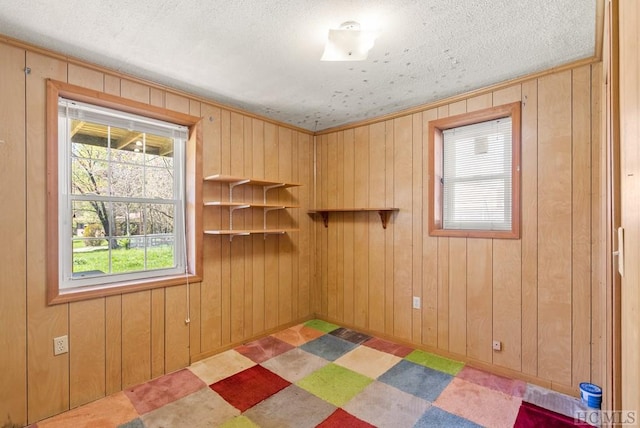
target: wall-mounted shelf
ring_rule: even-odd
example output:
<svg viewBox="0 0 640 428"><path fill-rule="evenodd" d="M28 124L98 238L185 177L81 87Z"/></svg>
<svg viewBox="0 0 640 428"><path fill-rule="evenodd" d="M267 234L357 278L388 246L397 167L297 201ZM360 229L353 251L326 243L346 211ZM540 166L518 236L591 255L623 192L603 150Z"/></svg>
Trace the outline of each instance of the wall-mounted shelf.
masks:
<svg viewBox="0 0 640 428"><path fill-rule="evenodd" d="M300 186L300 184L284 182L216 174L204 178L204 182L213 182L224 183L229 186L229 201L205 201L203 205L214 207L229 207L229 229L205 230L204 233L211 235L222 235L229 236L230 241L236 236L244 236L254 234L262 234L265 236L272 234L283 234L296 231L298 229L267 229L267 213L276 210L281 210L289 208L298 208L298 206L269 203L267 201L267 194L269 190L287 188ZM246 230L238 229L233 229L233 214L237 209L262 208L263 212L263 228ZM259 186L263 188L263 203L235 201L233 199L233 192L234 188L241 185L248 185Z"/></svg>
<svg viewBox="0 0 640 428"><path fill-rule="evenodd" d="M260 234L267 235L271 235L284 234L290 232L297 232L299 229L250 229L244 230L240 229L232 230L222 229L220 230L205 230L204 233L210 235L221 235L228 236L231 238L235 236L246 236L254 234Z"/></svg>
<svg viewBox="0 0 640 428"><path fill-rule="evenodd" d="M399 211L399 208L391 208L387 207L385 208L346 208L324 209L317 209L307 211L311 214L320 214L323 220L324 226L328 228L328 223L329 213L336 212L377 212L379 213L383 228L386 229L389 217L391 213L395 211Z"/></svg>

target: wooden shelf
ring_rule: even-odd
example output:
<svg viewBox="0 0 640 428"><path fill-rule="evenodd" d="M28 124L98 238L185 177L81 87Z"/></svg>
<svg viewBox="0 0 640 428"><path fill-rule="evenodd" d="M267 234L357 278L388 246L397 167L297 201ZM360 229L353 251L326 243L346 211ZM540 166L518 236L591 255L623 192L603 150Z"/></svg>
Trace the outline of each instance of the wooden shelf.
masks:
<svg viewBox="0 0 640 428"><path fill-rule="evenodd" d="M290 183L278 181L271 181L262 179L258 179L232 176L219 174L215 174L204 178L205 181L217 182L226 183L235 186L245 184L249 184L258 186L269 187L277 187L281 188L296 187L301 186L301 184L295 183Z"/></svg>
<svg viewBox="0 0 640 428"><path fill-rule="evenodd" d="M320 214L323 220L324 226L328 228L328 223L329 213L336 212L378 212L380 216L383 228L386 229L387 225L391 212L399 211L399 208L391 208L388 207L384 208L346 208L324 209L316 209L307 211L310 214Z"/></svg>
<svg viewBox="0 0 640 428"><path fill-rule="evenodd" d="M271 229L267 228L267 213L276 210L281 210L289 208L298 208L298 206L273 203L267 203L267 194L269 190L287 188L300 186L300 184L266 180L218 174L204 177L204 182L216 182L228 184L229 190L229 201L205 201L203 206L218 207L229 207L229 229L204 230L204 233L210 235L220 235L229 236L230 241L236 236L244 236L254 234L263 234L266 240L266 235L275 234L283 234L296 231L298 229ZM240 209L254 208L253 207L262 209L264 221L263 219L263 229L233 229L233 212ZM263 191L263 202L246 202L233 200L233 189L238 186L245 185L261 186Z"/></svg>
<svg viewBox="0 0 640 428"><path fill-rule="evenodd" d="M278 209L295 208L299 208L299 206L289 205L275 204L271 204L247 202L241 202L215 201L209 201L204 203L205 206L213 206L228 207L245 208L254 207L261 208Z"/></svg>
<svg viewBox="0 0 640 428"><path fill-rule="evenodd" d="M203 234L212 235L225 236L229 236L230 240L236 236L245 236L257 234L262 234L266 237L268 235L280 235L285 234L291 232L296 232L300 229L241 229L233 230L224 229L220 230L205 230Z"/></svg>

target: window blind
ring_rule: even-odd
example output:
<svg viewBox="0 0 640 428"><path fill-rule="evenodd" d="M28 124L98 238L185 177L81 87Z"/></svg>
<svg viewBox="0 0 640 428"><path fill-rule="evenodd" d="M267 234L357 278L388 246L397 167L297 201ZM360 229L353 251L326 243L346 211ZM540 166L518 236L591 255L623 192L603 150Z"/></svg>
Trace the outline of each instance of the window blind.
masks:
<svg viewBox="0 0 640 428"><path fill-rule="evenodd" d="M511 203L512 193L512 143L511 139L512 119L508 117L450 129L443 131L443 228L448 229L481 230L510 230L512 221Z"/></svg>

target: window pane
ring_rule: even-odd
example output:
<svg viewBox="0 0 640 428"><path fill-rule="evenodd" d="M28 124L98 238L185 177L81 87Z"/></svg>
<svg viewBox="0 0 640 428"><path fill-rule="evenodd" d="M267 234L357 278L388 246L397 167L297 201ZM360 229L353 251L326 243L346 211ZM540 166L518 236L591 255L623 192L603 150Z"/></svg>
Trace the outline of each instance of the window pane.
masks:
<svg viewBox="0 0 640 428"><path fill-rule="evenodd" d="M146 235L165 234L173 234L174 228L174 208L173 204L147 204L146 219Z"/></svg>
<svg viewBox="0 0 640 428"><path fill-rule="evenodd" d="M145 270L145 251L144 247L132 247L120 246L112 250L112 273L122 273L140 271Z"/></svg>
<svg viewBox="0 0 640 428"><path fill-rule="evenodd" d="M94 276L109 273L109 250L106 241L102 240L105 246L88 246L85 240L73 240L72 266L73 278L80 278L90 276Z"/></svg>
<svg viewBox="0 0 640 428"><path fill-rule="evenodd" d="M143 166L133 164L112 162L111 165L111 195L117 197L140 198L144 196L144 176L145 170Z"/></svg>
<svg viewBox="0 0 640 428"><path fill-rule="evenodd" d="M142 204L138 203L113 203L113 211L114 227L113 232L114 236L122 237L129 237L144 234L144 225ZM119 246L130 247L130 240L126 240L123 238L122 242L118 241Z"/></svg>
<svg viewBox="0 0 640 428"><path fill-rule="evenodd" d="M108 134L108 127L104 125L74 119L70 121L69 137L72 145L72 156L95 159L107 160Z"/></svg>
<svg viewBox="0 0 640 428"><path fill-rule="evenodd" d="M173 235L157 235L147 238L147 269L152 269L171 268L175 267L175 248Z"/></svg>
<svg viewBox="0 0 640 428"><path fill-rule="evenodd" d="M167 168L151 167L147 167L146 172L146 198L170 199L174 199L174 170Z"/></svg>
<svg viewBox="0 0 640 428"><path fill-rule="evenodd" d="M114 127L110 127L110 154L112 160L118 162L131 163L140 165L144 163L144 133L137 131L132 131L125 129Z"/></svg>
<svg viewBox="0 0 640 428"><path fill-rule="evenodd" d="M107 195L109 187L108 176L108 162L97 160L90 158L74 158L71 165L72 179L72 184L71 188L73 194L80 194Z"/></svg>

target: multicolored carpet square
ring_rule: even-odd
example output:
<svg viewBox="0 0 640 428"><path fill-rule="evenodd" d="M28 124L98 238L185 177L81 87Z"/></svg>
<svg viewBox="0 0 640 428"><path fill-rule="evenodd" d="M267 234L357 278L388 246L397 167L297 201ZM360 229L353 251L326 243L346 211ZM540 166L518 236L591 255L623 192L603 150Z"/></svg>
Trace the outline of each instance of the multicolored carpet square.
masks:
<svg viewBox="0 0 640 428"><path fill-rule="evenodd" d="M195 363L187 368L137 386L38 423L37 427L109 427L138 428L165 427L341 427L532 427L536 426L563 427L579 425L573 418L574 412L584 409L579 400L520 381L497 376L469 367L462 363L397 344L319 320L312 320Z"/></svg>

